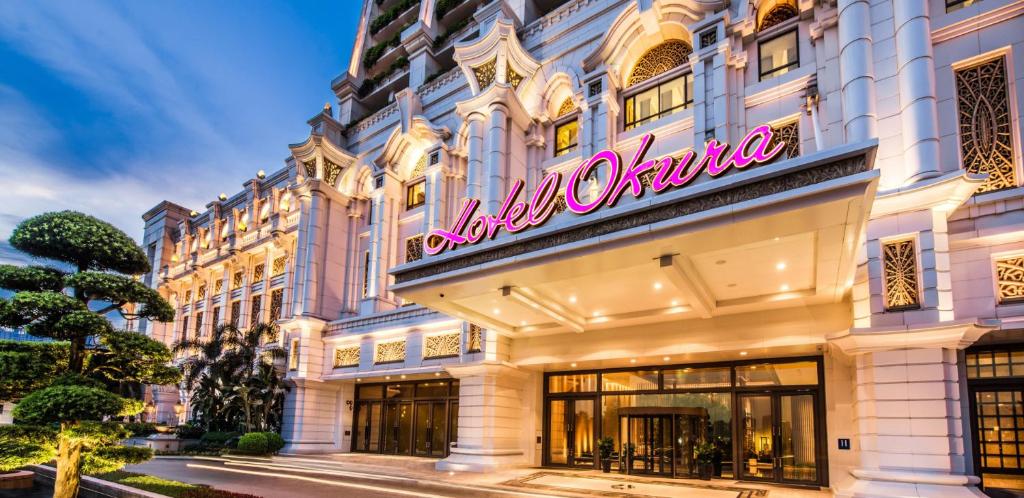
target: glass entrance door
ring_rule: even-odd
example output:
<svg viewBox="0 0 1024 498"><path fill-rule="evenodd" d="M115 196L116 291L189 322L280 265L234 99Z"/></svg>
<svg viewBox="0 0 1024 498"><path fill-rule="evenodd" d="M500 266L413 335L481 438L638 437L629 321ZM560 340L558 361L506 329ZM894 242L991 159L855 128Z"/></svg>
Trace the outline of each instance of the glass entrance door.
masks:
<svg viewBox="0 0 1024 498"><path fill-rule="evenodd" d="M384 453L399 454L410 454L411 439L412 431L412 403L406 402L398 403L387 403L385 410L384 425L385 432L384 439Z"/></svg>
<svg viewBox="0 0 1024 498"><path fill-rule="evenodd" d="M381 424L381 402L366 402L357 404L357 415L355 435L355 448L359 451L377 452L380 448Z"/></svg>
<svg viewBox="0 0 1024 498"><path fill-rule="evenodd" d="M595 429L594 418L595 408L593 399L557 399L549 401L548 440L548 464L553 465L560 465L584 467L592 467L596 465L594 442L594 433Z"/></svg>
<svg viewBox="0 0 1024 498"><path fill-rule="evenodd" d="M812 393L769 393L771 394L740 395L741 434L742 438L741 454L742 476L747 479L763 480L792 483L818 483L816 395Z"/></svg>
<svg viewBox="0 0 1024 498"><path fill-rule="evenodd" d="M673 475L679 448L674 432L675 428L673 422L674 417L666 415L631 415L622 417L620 426L626 433L619 439L626 442L620 450L627 461L627 467L630 473Z"/></svg>
<svg viewBox="0 0 1024 498"><path fill-rule="evenodd" d="M444 457L446 446L445 424L447 415L446 402L439 401L437 402L416 402L415 407L415 440L414 451L416 456L425 456Z"/></svg>

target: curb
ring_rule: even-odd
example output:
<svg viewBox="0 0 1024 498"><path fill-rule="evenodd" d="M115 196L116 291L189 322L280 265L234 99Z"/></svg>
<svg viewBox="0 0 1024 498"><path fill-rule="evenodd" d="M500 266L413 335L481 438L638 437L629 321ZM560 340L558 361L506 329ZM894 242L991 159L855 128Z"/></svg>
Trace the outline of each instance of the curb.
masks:
<svg viewBox="0 0 1024 498"><path fill-rule="evenodd" d="M80 485L79 498L168 498L163 495L120 484L111 482L88 476L82 475ZM52 467L40 465L29 466L36 474L36 480L44 482L49 486L55 481L56 469Z"/></svg>

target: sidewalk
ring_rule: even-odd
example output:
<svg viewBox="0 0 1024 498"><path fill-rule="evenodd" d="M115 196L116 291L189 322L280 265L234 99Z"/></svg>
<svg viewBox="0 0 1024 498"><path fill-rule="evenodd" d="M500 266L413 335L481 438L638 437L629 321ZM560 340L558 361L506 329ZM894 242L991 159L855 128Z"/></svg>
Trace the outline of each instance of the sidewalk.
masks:
<svg viewBox="0 0 1024 498"><path fill-rule="evenodd" d="M330 454L326 455L280 456L266 458L233 456L229 457L194 457L185 466L196 471L231 473L240 479L247 475L320 483L335 481L350 486L363 485L368 490L425 496L432 496L542 498L551 496L570 497L664 498L671 497L704 498L823 498L831 496L831 492L724 480L702 481L698 480L632 476L588 470L560 470L544 468L516 468L487 473L445 472L434 470L435 460L420 458L357 454ZM296 482L293 489L300 491L303 485Z"/></svg>

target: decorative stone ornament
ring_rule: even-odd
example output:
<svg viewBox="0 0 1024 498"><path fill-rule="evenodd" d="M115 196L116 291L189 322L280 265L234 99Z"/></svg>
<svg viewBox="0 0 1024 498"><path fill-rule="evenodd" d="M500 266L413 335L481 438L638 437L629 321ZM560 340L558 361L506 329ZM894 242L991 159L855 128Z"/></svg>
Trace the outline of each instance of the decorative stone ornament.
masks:
<svg viewBox="0 0 1024 498"><path fill-rule="evenodd" d="M495 21L488 32L473 40L456 45L453 58L460 67L469 83L474 97L493 85L509 86L516 91L522 91L540 67L540 63L535 59L521 46L513 22L501 15Z"/></svg>

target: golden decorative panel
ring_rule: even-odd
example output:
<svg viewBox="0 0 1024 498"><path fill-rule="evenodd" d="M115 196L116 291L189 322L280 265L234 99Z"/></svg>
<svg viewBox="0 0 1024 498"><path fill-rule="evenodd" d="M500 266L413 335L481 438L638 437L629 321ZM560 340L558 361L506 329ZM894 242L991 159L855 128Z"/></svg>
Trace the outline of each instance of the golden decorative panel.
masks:
<svg viewBox="0 0 1024 498"><path fill-rule="evenodd" d="M272 265L272 276L277 276L283 274L285 271L286 266L287 258L286 256L281 256L274 259Z"/></svg>
<svg viewBox="0 0 1024 498"><path fill-rule="evenodd" d="M369 251L364 252L363 272L362 291L362 295L364 298L368 296L370 277L370 255Z"/></svg>
<svg viewBox="0 0 1024 498"><path fill-rule="evenodd" d="M650 49L639 58L628 79L627 85L631 86L648 80L688 62L689 55L693 52L690 44L681 40L671 40Z"/></svg>
<svg viewBox="0 0 1024 498"><path fill-rule="evenodd" d="M773 140L777 142L780 141L784 143L784 149L783 153L787 159L800 156L800 147L799 124L798 119L790 122L772 127L774 133Z"/></svg>
<svg viewBox="0 0 1024 498"><path fill-rule="evenodd" d="M307 178L316 178L316 166L315 161L307 161L303 163L304 168Z"/></svg>
<svg viewBox="0 0 1024 498"><path fill-rule="evenodd" d="M270 320L276 320L281 318L283 303L283 289L276 289L271 291L270 308Z"/></svg>
<svg viewBox="0 0 1024 498"><path fill-rule="evenodd" d="M261 282L263 280L265 271L265 263L259 263L254 266L253 277L252 282L255 283Z"/></svg>
<svg viewBox="0 0 1024 498"><path fill-rule="evenodd" d="M220 307L214 307L212 311L211 323L213 328L216 328L220 323Z"/></svg>
<svg viewBox="0 0 1024 498"><path fill-rule="evenodd" d="M350 367L358 366L360 362L360 346L356 345L342 348L335 348L333 368Z"/></svg>
<svg viewBox="0 0 1024 498"><path fill-rule="evenodd" d="M230 308L230 325L237 328L240 324L241 303L238 299L232 302Z"/></svg>
<svg viewBox="0 0 1024 498"><path fill-rule="evenodd" d="M244 280L244 270L238 270L233 273L232 280L232 289L236 289L242 287Z"/></svg>
<svg viewBox="0 0 1024 498"><path fill-rule="evenodd" d="M469 324L468 342L466 350L468 353L482 352L482 328L475 324Z"/></svg>
<svg viewBox="0 0 1024 498"><path fill-rule="evenodd" d="M199 312L195 314L194 332L194 336L198 338L202 336L202 329L204 312Z"/></svg>
<svg viewBox="0 0 1024 498"><path fill-rule="evenodd" d="M256 324L262 322L263 319L261 315L262 305L262 295L255 295L251 297L250 320L251 324Z"/></svg>
<svg viewBox="0 0 1024 498"><path fill-rule="evenodd" d="M460 332L455 332L446 334L429 336L424 336L424 359L458 356L460 353Z"/></svg>
<svg viewBox="0 0 1024 498"><path fill-rule="evenodd" d="M214 294L219 295L223 291L223 287L224 283L223 276L218 276L214 281Z"/></svg>
<svg viewBox="0 0 1024 498"><path fill-rule="evenodd" d="M915 246L913 239L907 239L898 241L883 243L882 248L883 278L885 290L885 310L896 310L916 308L920 306L920 299L918 287L918 273Z"/></svg>
<svg viewBox="0 0 1024 498"><path fill-rule="evenodd" d="M334 186L342 170L340 166L330 161L331 160L324 159L324 180L328 185Z"/></svg>
<svg viewBox="0 0 1024 498"><path fill-rule="evenodd" d="M1024 300L1024 255L996 260L996 274L999 303L1003 303L1016 302Z"/></svg>
<svg viewBox="0 0 1024 498"><path fill-rule="evenodd" d="M409 175L409 179L414 179L419 177L424 176L428 158L427 154L423 154L415 164Z"/></svg>
<svg viewBox="0 0 1024 498"><path fill-rule="evenodd" d="M771 8L762 19L757 31L761 31L777 25L787 20L798 16L799 12L795 6L785 3L779 3Z"/></svg>
<svg viewBox="0 0 1024 498"><path fill-rule="evenodd" d="M207 294L207 284L203 284L199 286L197 294L197 300L201 301L204 300Z"/></svg>
<svg viewBox="0 0 1024 498"><path fill-rule="evenodd" d="M192 296L193 294L191 289L185 291L184 298L184 303L188 303L192 301Z"/></svg>
<svg viewBox="0 0 1024 498"><path fill-rule="evenodd" d="M566 200L564 192L556 195L554 201L554 205L553 214L559 214L566 211L568 209Z"/></svg>
<svg viewBox="0 0 1024 498"><path fill-rule="evenodd" d="M1002 56L980 64L955 71L962 161L965 169L971 173L988 174L988 179L977 192L988 192L1017 186L1012 133L1011 114L1007 86L1007 73L1005 60Z"/></svg>
<svg viewBox="0 0 1024 498"><path fill-rule="evenodd" d="M289 354L288 353L289 370L293 371L298 369L299 363L300 358L299 357L300 351L298 338L293 338L290 343Z"/></svg>
<svg viewBox="0 0 1024 498"><path fill-rule="evenodd" d="M473 67L472 69L477 80L480 89L482 90L490 86L494 82L496 75L496 59L492 59L492 60L479 66Z"/></svg>
<svg viewBox="0 0 1024 498"><path fill-rule="evenodd" d="M406 249L405 261L408 262L416 261L422 259L423 255L423 235L421 234L406 239Z"/></svg>
<svg viewBox="0 0 1024 498"><path fill-rule="evenodd" d="M406 350L406 341L404 340L379 343L376 343L374 361L377 364L400 362L405 360Z"/></svg>
<svg viewBox="0 0 1024 498"><path fill-rule="evenodd" d="M577 107L575 103L571 97L567 97L562 103L559 108L557 112L556 119L569 114L576 111Z"/></svg>
<svg viewBox="0 0 1024 498"><path fill-rule="evenodd" d="M510 85L515 89L518 89L519 84L523 81L523 76L516 72L511 66L506 63L506 82Z"/></svg>

